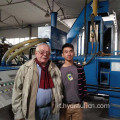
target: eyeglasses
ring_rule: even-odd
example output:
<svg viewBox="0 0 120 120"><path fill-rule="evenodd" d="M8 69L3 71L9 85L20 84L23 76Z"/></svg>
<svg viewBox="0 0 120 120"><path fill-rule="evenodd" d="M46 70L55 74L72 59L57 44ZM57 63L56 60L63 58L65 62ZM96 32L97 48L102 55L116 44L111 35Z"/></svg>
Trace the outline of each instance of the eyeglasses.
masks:
<svg viewBox="0 0 120 120"><path fill-rule="evenodd" d="M42 50L36 52L40 52L38 53L42 55L46 54L48 57L50 54L50 52Z"/></svg>

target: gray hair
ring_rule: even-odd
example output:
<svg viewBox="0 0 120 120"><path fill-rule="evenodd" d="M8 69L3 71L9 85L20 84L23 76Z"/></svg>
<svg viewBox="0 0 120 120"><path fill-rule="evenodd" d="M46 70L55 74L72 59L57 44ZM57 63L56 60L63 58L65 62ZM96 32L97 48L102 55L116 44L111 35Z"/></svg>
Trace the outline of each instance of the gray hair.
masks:
<svg viewBox="0 0 120 120"><path fill-rule="evenodd" d="M41 43L37 45L36 50L37 51L39 51L39 46L42 45L48 46L50 49L50 53L51 51L51 49L49 44L45 43Z"/></svg>

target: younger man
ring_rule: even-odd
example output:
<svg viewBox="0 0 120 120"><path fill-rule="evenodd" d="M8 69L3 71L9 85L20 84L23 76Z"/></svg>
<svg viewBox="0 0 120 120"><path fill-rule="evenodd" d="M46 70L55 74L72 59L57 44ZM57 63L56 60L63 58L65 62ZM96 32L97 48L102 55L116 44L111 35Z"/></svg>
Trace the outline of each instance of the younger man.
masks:
<svg viewBox="0 0 120 120"><path fill-rule="evenodd" d="M86 102L85 101L87 101L87 92L86 83L85 74L82 66L74 63L73 61L74 53L74 48L72 44L68 43L67 43L63 45L62 50L62 56L64 57L65 61L60 70L61 70L62 75L63 89L64 100L63 101L64 108L62 107L60 116L61 120L82 120L82 110L80 106L83 100L84 102L84 107L86 108L88 107L88 103Z"/></svg>

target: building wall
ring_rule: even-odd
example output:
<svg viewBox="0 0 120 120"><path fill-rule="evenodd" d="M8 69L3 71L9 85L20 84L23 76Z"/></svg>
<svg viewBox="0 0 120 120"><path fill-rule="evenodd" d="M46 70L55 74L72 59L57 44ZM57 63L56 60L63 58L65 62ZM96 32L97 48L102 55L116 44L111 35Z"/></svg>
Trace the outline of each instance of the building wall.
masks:
<svg viewBox="0 0 120 120"><path fill-rule="evenodd" d="M4 30L0 30L0 37L13 38L20 38L29 37L30 36L29 33L29 31L30 33L29 28L23 28L25 29L20 28L18 29L12 29ZM37 34L38 32L37 27L33 27L32 30L32 36L30 37L37 37L38 35Z"/></svg>
<svg viewBox="0 0 120 120"><path fill-rule="evenodd" d="M20 38L29 37L30 35L30 28L28 27L26 28L22 28L10 29L6 29L4 30L0 29L0 37L13 38ZM38 26L34 26L36 27L32 27L31 37L38 37ZM58 23L57 28L65 32L68 32L69 30L70 29L61 24L59 24ZM41 26L45 26L43 25L39 25L39 27Z"/></svg>

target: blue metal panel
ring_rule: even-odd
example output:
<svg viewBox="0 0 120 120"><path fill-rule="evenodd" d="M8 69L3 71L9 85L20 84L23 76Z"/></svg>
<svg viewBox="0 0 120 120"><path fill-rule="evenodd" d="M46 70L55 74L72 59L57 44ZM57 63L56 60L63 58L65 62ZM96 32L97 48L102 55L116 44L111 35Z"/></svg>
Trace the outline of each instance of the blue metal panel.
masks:
<svg viewBox="0 0 120 120"><path fill-rule="evenodd" d="M84 23L84 14L85 8L84 8L75 22L70 30L67 35L67 42L70 43L71 43L74 38L78 35L81 28L83 27ZM92 2L91 2L87 5L86 10L86 19L88 19L88 18L92 12L92 7L91 6Z"/></svg>
<svg viewBox="0 0 120 120"><path fill-rule="evenodd" d="M51 47L52 49L61 50L62 49L62 45L66 43L67 37L67 33L60 30L54 27L51 27Z"/></svg>
<svg viewBox="0 0 120 120"><path fill-rule="evenodd" d="M67 37L67 33L60 30L54 27L50 26L46 26L44 27L39 27L38 30L38 38L49 38L49 40L51 47L52 51L53 49L56 50L61 50L62 49L62 45L66 43Z"/></svg>
<svg viewBox="0 0 120 120"><path fill-rule="evenodd" d="M96 64L96 60L93 60L92 63L91 63L84 67L86 78L87 85L88 84L98 85L97 75Z"/></svg>
<svg viewBox="0 0 120 120"><path fill-rule="evenodd" d="M112 70L112 69L111 67L110 76L110 85L114 87L120 87L120 71L116 71ZM114 62L115 63L120 64L120 60L117 60L117 57L116 60L111 60L111 64ZM112 66L113 65L111 65L111 66ZM118 67L119 67L119 66L118 65Z"/></svg>
<svg viewBox="0 0 120 120"><path fill-rule="evenodd" d="M119 118L120 118L120 98L116 98L110 97L109 100L110 107L109 112L109 114L112 118L113 116Z"/></svg>
<svg viewBox="0 0 120 120"><path fill-rule="evenodd" d="M105 90L106 89L102 90L98 90L101 88L97 87L95 87L89 88L88 86L87 91L89 92L93 92L94 90L94 93L98 94L96 93L104 94L108 95L112 97L119 98L120 100L120 96L119 92L112 92L114 91L111 91L115 89L111 89ZM116 90L119 91L120 91L120 90Z"/></svg>
<svg viewBox="0 0 120 120"><path fill-rule="evenodd" d="M107 0L108 1L103 1L98 3L98 8L99 6L98 10L98 14L101 13L107 13L109 10L109 1Z"/></svg>
<svg viewBox="0 0 120 120"><path fill-rule="evenodd" d="M19 66L15 67L10 67L6 66L8 67L0 67L0 71L4 71L11 70L15 70L19 69Z"/></svg>
<svg viewBox="0 0 120 120"><path fill-rule="evenodd" d="M95 46L96 43L94 41L93 45L93 49L92 46L92 42L88 42L88 54L89 54L93 53L91 54L95 53ZM99 43L97 43L97 51L96 52L98 52L99 48Z"/></svg>
<svg viewBox="0 0 120 120"><path fill-rule="evenodd" d="M114 87L117 87L115 86L120 87L120 72L115 71L111 71L110 76L110 85Z"/></svg>

